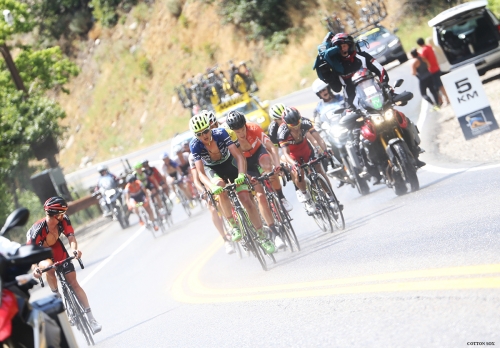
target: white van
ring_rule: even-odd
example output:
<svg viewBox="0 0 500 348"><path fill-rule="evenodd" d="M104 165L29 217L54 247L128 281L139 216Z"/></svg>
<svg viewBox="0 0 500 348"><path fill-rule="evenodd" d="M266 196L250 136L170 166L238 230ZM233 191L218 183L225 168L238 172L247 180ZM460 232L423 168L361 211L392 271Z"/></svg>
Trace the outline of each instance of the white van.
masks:
<svg viewBox="0 0 500 348"><path fill-rule="evenodd" d="M440 48L443 52L446 59L440 61L440 67L441 71L446 72L470 64L475 64L480 75L483 75L486 71L500 66L500 25L499 21L493 13L486 7L488 3L487 0L481 0L464 3L444 11L429 21L428 24L433 30L433 39L434 45Z"/></svg>

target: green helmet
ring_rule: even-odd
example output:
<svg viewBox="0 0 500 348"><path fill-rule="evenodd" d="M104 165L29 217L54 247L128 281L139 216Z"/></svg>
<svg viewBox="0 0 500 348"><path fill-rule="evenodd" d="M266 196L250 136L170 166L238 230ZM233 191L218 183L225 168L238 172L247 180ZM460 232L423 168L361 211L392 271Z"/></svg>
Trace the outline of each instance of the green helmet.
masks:
<svg viewBox="0 0 500 348"><path fill-rule="evenodd" d="M142 162L138 162L134 165L134 169L140 169L141 167L141 170L143 166Z"/></svg>
<svg viewBox="0 0 500 348"><path fill-rule="evenodd" d="M273 105L270 110L270 116L274 119L281 119L283 113L285 109L285 105L283 103L280 103Z"/></svg>
<svg viewBox="0 0 500 348"><path fill-rule="evenodd" d="M209 123L208 119L204 114L200 113L192 117L189 122L189 126L190 130L194 133L197 133L209 128Z"/></svg>

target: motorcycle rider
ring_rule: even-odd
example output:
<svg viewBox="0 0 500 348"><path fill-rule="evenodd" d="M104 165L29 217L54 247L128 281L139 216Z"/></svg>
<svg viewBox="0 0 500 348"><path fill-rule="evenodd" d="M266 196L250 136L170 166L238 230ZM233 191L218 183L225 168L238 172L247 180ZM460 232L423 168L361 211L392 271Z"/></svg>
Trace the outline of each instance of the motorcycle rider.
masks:
<svg viewBox="0 0 500 348"><path fill-rule="evenodd" d="M41 270L52 265L54 263L65 259L74 254L76 258L80 258L82 253L79 249L69 217L65 213L69 207L66 202L62 197L56 196L50 198L44 203L45 217L37 221L30 229L27 233L27 244L37 245L51 248L53 252L53 258L39 262L35 268L33 274L35 278L40 278L42 274ZM86 314L94 334L101 331L102 325L97 322L93 315L85 292L78 283L74 266L71 262L63 264L64 272L66 279L73 289ZM61 297L58 290L56 274L54 268L46 273L47 281L54 295ZM72 253L68 253L62 241L59 237L62 233L67 237Z"/></svg>
<svg viewBox="0 0 500 348"><path fill-rule="evenodd" d="M99 172L100 176L97 184L94 191L98 191L102 187L104 183L108 183L112 179L113 184L112 188L117 188L118 186L117 181L117 177L111 173L106 165L102 164L97 167L97 171ZM107 217L112 215L112 212L109 206L107 205L104 196L99 201L100 205L103 210L103 216Z"/></svg>
<svg viewBox="0 0 500 348"><path fill-rule="evenodd" d="M328 44L329 48L319 54L313 69L319 68L320 56L329 64L331 74L327 75L323 74L321 70L317 70L319 78L328 83L334 92L341 92L343 86L347 97L347 105L354 110L359 109L359 102L356 97L355 86L352 80L352 76L361 68L366 68L377 75L381 83L389 83L389 77L386 71L381 64L376 61L368 52L357 52L357 45L352 36L345 33L337 33ZM419 160L418 157L421 151L416 140L418 136L418 130L414 124L407 118L409 124L407 128L403 130L403 136L415 158L418 167L424 166L425 162ZM356 141L359 141L359 137L357 137Z"/></svg>

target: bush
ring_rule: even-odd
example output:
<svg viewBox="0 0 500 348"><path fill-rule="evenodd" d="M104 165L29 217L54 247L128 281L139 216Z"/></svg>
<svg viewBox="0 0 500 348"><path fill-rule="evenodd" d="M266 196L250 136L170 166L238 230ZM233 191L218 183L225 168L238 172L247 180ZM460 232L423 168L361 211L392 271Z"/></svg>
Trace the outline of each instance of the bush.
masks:
<svg viewBox="0 0 500 348"><path fill-rule="evenodd" d="M167 0L167 8L172 15L176 18L179 18L180 14L181 15L183 7L181 0Z"/></svg>

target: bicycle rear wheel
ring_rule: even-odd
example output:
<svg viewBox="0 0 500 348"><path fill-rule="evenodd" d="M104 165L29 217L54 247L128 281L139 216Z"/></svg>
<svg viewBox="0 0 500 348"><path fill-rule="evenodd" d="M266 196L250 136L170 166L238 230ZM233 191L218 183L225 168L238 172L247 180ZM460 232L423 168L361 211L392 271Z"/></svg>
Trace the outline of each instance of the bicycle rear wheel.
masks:
<svg viewBox="0 0 500 348"><path fill-rule="evenodd" d="M343 214L338 201L332 189L327 183L326 179L322 175L318 175L318 180L323 188L327 194L327 198L326 207L329 213L327 215L330 220L337 229L341 230L345 229L345 222Z"/></svg>
<svg viewBox="0 0 500 348"><path fill-rule="evenodd" d="M188 200L182 190L176 185L176 193L178 197L183 208L188 216L189 218L191 215L191 208L190 208Z"/></svg>
<svg viewBox="0 0 500 348"><path fill-rule="evenodd" d="M243 237L245 241L245 245L258 260L263 270L267 271L267 264L262 253L263 252L260 247L259 243L257 241L257 234L253 227L249 222L246 216L239 211L237 214L241 230L243 233Z"/></svg>
<svg viewBox="0 0 500 348"><path fill-rule="evenodd" d="M324 232L329 232L327 231L333 232L333 226L328 216L328 212L324 208L324 193L322 189L315 180L309 184L307 184L311 186L308 187L311 194L312 200L316 207L316 211L313 215L314 220L320 229Z"/></svg>
<svg viewBox="0 0 500 348"><path fill-rule="evenodd" d="M78 300L73 290L69 284L63 287L63 294L65 299L68 318L71 314L71 318L79 331L83 333L88 345L94 345L93 334L92 330L83 309Z"/></svg>
<svg viewBox="0 0 500 348"><path fill-rule="evenodd" d="M275 197L275 200L277 200L277 203L280 210L280 213L282 217L282 226L287 236L286 238L291 242L290 246L293 253L293 248L292 244L294 244L296 249L300 252L300 245L298 239L291 223L291 218L288 213L288 212L283 205L283 204L280 200Z"/></svg>

